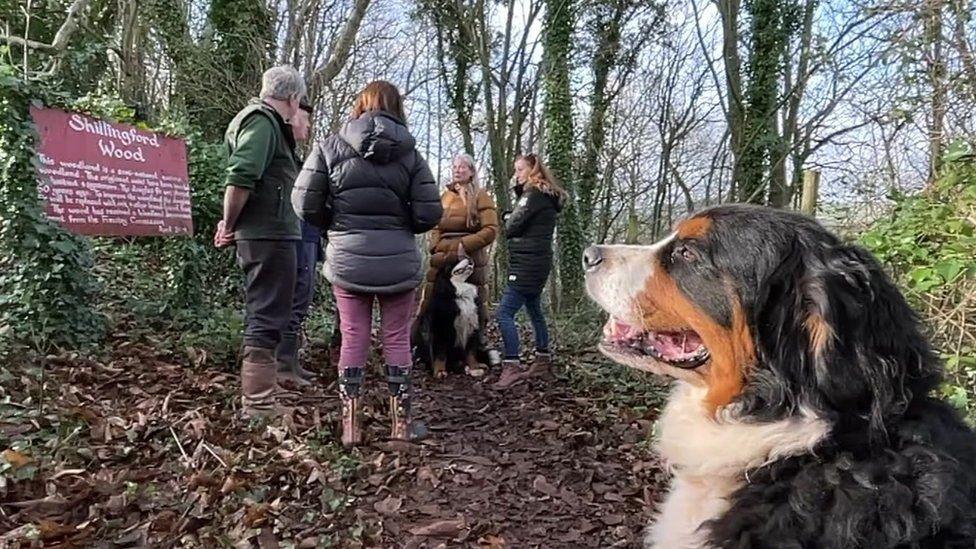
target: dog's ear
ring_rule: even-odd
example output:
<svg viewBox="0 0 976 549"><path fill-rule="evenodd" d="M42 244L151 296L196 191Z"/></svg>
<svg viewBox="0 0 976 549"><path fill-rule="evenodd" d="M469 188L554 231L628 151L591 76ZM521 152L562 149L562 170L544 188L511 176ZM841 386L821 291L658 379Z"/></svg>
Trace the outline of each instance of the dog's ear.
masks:
<svg viewBox="0 0 976 549"><path fill-rule="evenodd" d="M459 259L463 258L467 258L468 256L464 247L462 243L460 241L458 244L457 254Z"/></svg>
<svg viewBox="0 0 976 549"><path fill-rule="evenodd" d="M763 374L758 376L769 393L763 399L765 405L775 402L786 407L811 406L839 421L866 423L872 437L884 436L886 420L904 412L913 397L928 393L938 382L937 361L926 338L921 333L917 316L871 254L862 248L801 233L786 260L773 270L763 285L766 290L757 305L756 340Z"/></svg>

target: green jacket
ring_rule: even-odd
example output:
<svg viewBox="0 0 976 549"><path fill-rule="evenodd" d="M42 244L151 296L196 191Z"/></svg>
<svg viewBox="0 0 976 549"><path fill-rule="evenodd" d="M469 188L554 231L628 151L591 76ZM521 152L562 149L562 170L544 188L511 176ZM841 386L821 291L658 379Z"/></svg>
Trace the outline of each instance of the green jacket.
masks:
<svg viewBox="0 0 976 549"><path fill-rule="evenodd" d="M251 193L233 229L237 240L301 240L301 230L299 220L291 205L290 198L293 185L301 164L294 150L290 129L274 109L263 102L256 101L251 103L238 113L228 126L225 137L228 155L225 185L249 189Z"/></svg>

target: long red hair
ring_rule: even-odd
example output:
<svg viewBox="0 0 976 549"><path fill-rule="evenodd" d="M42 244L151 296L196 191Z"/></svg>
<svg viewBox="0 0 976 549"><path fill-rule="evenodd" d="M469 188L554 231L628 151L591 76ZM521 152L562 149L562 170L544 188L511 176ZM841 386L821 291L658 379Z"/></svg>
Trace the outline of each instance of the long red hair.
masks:
<svg viewBox="0 0 976 549"><path fill-rule="evenodd" d="M544 164L539 156L533 153L520 155L516 158L516 162L524 162L528 164L530 168L526 183L527 186L534 187L544 193L559 197L560 199L564 200L568 197L568 193L562 188Z"/></svg>
<svg viewBox="0 0 976 549"><path fill-rule="evenodd" d="M389 82L382 80L377 80L368 84L360 93L354 102L350 117L356 119L366 112L384 111L395 116L402 122L406 122L403 99L397 87Z"/></svg>

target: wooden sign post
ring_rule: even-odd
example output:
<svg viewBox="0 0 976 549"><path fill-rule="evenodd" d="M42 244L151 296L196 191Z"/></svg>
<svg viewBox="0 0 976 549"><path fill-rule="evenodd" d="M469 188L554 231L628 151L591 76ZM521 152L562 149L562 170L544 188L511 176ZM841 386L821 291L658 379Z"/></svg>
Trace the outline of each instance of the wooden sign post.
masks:
<svg viewBox="0 0 976 549"><path fill-rule="evenodd" d="M805 170L803 174L803 182L800 211L806 215L815 216L817 207L817 202L819 190L820 174L820 170Z"/></svg>

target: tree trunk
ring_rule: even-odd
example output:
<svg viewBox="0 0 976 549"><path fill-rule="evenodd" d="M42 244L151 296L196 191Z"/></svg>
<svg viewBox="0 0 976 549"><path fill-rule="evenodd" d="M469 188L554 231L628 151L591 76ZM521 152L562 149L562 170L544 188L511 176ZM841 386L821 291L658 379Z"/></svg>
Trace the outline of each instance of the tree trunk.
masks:
<svg viewBox="0 0 976 549"><path fill-rule="evenodd" d="M967 37L966 26L967 22L971 20L972 8L969 0L951 0L950 4L953 14L954 23L953 32L953 40L961 68L963 84L963 89L968 91L968 97L972 103L976 105L976 58Z"/></svg>
<svg viewBox="0 0 976 549"><path fill-rule="evenodd" d="M472 44L476 44L475 38L472 34L473 26L464 23L463 18L467 16L464 6L449 0L429 0L418 4L419 9L432 24L436 33L437 60L439 65L439 76L450 105L455 115L458 128L461 134L464 150L467 154L474 155L474 143L472 131L472 120L474 108L478 101L478 88L470 85L470 76L476 56L472 50Z"/></svg>
<svg viewBox="0 0 976 549"><path fill-rule="evenodd" d="M591 227L594 207L594 195L598 179L600 157L604 147L606 118L609 101L607 90L609 74L619 61L621 48L621 26L630 7L628 2L617 2L608 18L600 17L595 26L602 31L597 38L597 47L591 62L593 81L593 89L589 102L590 112L585 132L583 152L578 170L579 176L579 195L580 221L583 227Z"/></svg>
<svg viewBox="0 0 976 549"><path fill-rule="evenodd" d="M352 47L361 25L364 16L370 5L371 0L355 0L352 11L343 28L330 49L330 56L327 62L311 76L311 82L309 96L314 100L321 91L328 88L332 81L340 72L348 60Z"/></svg>
<svg viewBox="0 0 976 549"><path fill-rule="evenodd" d="M795 72L792 68L792 62L789 48L784 48L784 63L787 67L787 81L784 90L787 99L781 139L782 148L777 154L775 167L783 172L777 175L784 183L782 187L774 186L770 202L772 206L783 207L791 203L799 186L799 182L802 176L798 168L806 162L806 156L802 156L809 148L800 135L798 123L801 103L806 92L809 79L809 68L812 50L814 12L820 0L806 0L803 9L798 56ZM793 172L788 185L786 170L789 156L792 156Z"/></svg>
<svg viewBox="0 0 976 549"><path fill-rule="evenodd" d="M748 5L750 12L750 42L748 68L749 81L745 99L745 139L741 163L741 176L738 181L740 201L764 204L767 200L779 202L783 200L785 192L785 165L781 160L786 154L777 122L777 115L779 111L781 79L789 45L789 38L795 23L791 0L752 0Z"/></svg>
<svg viewBox="0 0 976 549"><path fill-rule="evenodd" d="M941 167L944 142L944 131L947 102L946 63L943 45L942 29L944 0L925 0L924 10L926 43L930 49L928 57L928 74L932 91L931 108L931 116L929 124L929 140L930 146L929 179L930 183L936 179Z"/></svg>
<svg viewBox="0 0 976 549"><path fill-rule="evenodd" d="M730 148L733 156L731 180L736 187L740 179L741 161L745 144L745 127L742 88L741 65L739 54L739 33L738 22L740 10L740 0L715 0L722 21L723 39L722 49L727 89L727 98L728 104L727 113L730 136Z"/></svg>
<svg viewBox="0 0 976 549"><path fill-rule="evenodd" d="M91 0L75 0L68 8L65 20L56 33L51 43L44 43L32 40L27 37L20 37L7 34L0 35L0 41L9 45L14 45L51 54L58 55L66 50L71 37L79 27L79 23Z"/></svg>
<svg viewBox="0 0 976 549"><path fill-rule="evenodd" d="M741 171L737 181L740 202L765 204L767 189L765 173L767 164L765 141L769 136L777 94L776 88L779 57L773 57L772 45L773 32L770 26L777 23L772 5L777 0L757 0L747 5L751 8L750 49L747 68L749 78L745 96L744 123L744 140L737 164Z"/></svg>
<svg viewBox="0 0 976 549"><path fill-rule="evenodd" d="M573 31L574 7L573 0L547 0L544 24L545 64L544 88L545 94L544 116L547 129L546 154L550 171L573 197L575 193L572 169L573 133L572 104L569 73L569 62ZM560 219L558 236L561 280L563 287L563 304L575 303L580 295L582 287L582 233L576 202L571 200L565 205Z"/></svg>
<svg viewBox="0 0 976 549"><path fill-rule="evenodd" d="M475 5L473 15L474 21L467 22L476 30L477 40L476 44L482 76L482 83L485 100L486 117L488 121L487 128L487 134L491 159L491 167L496 198L499 210L507 210L510 204L508 194L507 184L511 177L512 169L506 154L504 144L506 140L501 128L496 125L498 108L504 111L505 105L499 102L496 106L492 90L493 81L491 52L489 42L490 38L487 26L483 0L479 0Z"/></svg>
<svg viewBox="0 0 976 549"><path fill-rule="evenodd" d="M122 99L128 104L136 107L137 115L142 118L148 118L150 114L147 110L147 104L145 94L145 64L142 52L143 40L143 31L136 2L132 0L119 0L118 23L120 31L119 65L119 82L118 88Z"/></svg>

